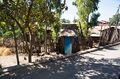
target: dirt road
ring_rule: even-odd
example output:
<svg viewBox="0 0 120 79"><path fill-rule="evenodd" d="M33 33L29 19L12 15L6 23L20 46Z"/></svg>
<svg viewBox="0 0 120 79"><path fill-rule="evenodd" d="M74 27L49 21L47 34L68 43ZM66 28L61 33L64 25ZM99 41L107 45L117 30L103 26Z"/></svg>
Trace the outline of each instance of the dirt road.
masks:
<svg viewBox="0 0 120 79"><path fill-rule="evenodd" d="M70 57L66 59L61 60L53 61L47 63L32 65L34 66L30 66L23 68L22 68L9 72L5 73L0 75L0 79L118 79L118 77L120 74L120 45L118 45L110 48L106 48L102 50L100 50L93 52L89 52L91 53L81 55L79 54L76 56Z"/></svg>

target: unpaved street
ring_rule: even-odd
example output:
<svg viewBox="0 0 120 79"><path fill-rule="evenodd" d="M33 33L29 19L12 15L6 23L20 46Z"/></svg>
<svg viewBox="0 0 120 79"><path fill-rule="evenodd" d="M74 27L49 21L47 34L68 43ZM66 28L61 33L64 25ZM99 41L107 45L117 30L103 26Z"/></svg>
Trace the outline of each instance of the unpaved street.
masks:
<svg viewBox="0 0 120 79"><path fill-rule="evenodd" d="M93 52L89 52L91 53L81 55L79 54L76 56L71 57L61 60L52 61L47 63L32 65L34 66L30 66L23 68L22 68L9 72L5 73L0 75L0 79L118 79L118 77L120 74L120 45L109 48L106 48L102 50L100 50Z"/></svg>

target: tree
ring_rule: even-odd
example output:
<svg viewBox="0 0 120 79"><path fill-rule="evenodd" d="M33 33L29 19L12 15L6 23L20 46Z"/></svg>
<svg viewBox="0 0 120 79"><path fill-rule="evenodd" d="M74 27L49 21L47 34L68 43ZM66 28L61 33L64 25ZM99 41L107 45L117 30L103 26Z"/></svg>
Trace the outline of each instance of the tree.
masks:
<svg viewBox="0 0 120 79"><path fill-rule="evenodd" d="M97 9L98 11L98 6L99 0L77 0L72 4L75 5L77 7L78 11L78 13L77 13L79 18L78 21L79 31L81 36L81 40L82 46L83 49L87 47L85 46L89 46L88 45L87 41L88 43L89 34L88 30L90 27L89 22L90 16L91 18L90 14L93 14Z"/></svg>
<svg viewBox="0 0 120 79"><path fill-rule="evenodd" d="M90 22L87 24L89 24L89 28L96 26L98 22L98 19L100 15L100 13L93 13L91 17Z"/></svg>
<svg viewBox="0 0 120 79"><path fill-rule="evenodd" d="M85 37L88 35L88 27L89 29L88 24L90 15L89 17L89 15L98 9L98 6L99 0L76 0L76 5L78 9L78 15L80 20L81 26L82 29Z"/></svg>
<svg viewBox="0 0 120 79"><path fill-rule="evenodd" d="M119 24L120 26L119 22L120 24L120 14L115 14L117 15L113 15L113 17L109 19L109 23L111 26L115 26Z"/></svg>
<svg viewBox="0 0 120 79"><path fill-rule="evenodd" d="M0 11L1 9L0 16L0 21L6 22L5 23L8 28L9 29L13 32L13 36L15 43L15 49L17 62L18 66L19 64L19 60L17 46L17 42L16 37L15 28L14 27L15 25L12 19L11 21L10 18L12 16L7 16L11 14L9 13L13 13L9 10L11 9L14 9L16 13L16 8L17 4L13 6L15 7L13 8L11 4L11 3L15 4L14 3L12 0L8 1L10 0L3 0L1 4L0 5L1 6ZM10 28L11 26L11 30Z"/></svg>
<svg viewBox="0 0 120 79"><path fill-rule="evenodd" d="M33 44L34 42L35 41L31 41L36 38L37 40L42 39L40 40L45 40L45 44L47 43L46 38L47 40L47 31L46 33L47 27L52 25L53 29L56 34L56 38L58 33L58 32L60 29L60 19L61 14L64 9L67 10L67 6L65 4L66 0L64 0L62 3L62 0L2 0L2 1L0 0L0 22L5 22L6 26L12 26L12 31L15 37L18 35L16 31L20 29L20 31L22 34L23 35L19 34L23 39L23 47L26 53L27 51L28 55L28 62L32 62L31 58L32 48L32 47L37 46ZM16 37L15 40L17 43ZM5 30L7 30L6 27ZM47 46L46 44L45 48ZM19 29L14 29L17 28ZM17 46L16 49L17 51ZM36 33L36 37L35 35ZM28 37L29 35L29 39Z"/></svg>
<svg viewBox="0 0 120 79"><path fill-rule="evenodd" d="M58 40L58 33L60 31L60 28L61 28L61 23L60 23L60 19L63 11L66 11L69 8L66 6L66 0L49 0L50 3L49 4L51 5L49 6L50 12L52 12L54 16L53 16L53 18L50 19L49 24L51 26L51 30L52 30L52 39L55 45L56 44ZM54 20L53 22L52 20ZM56 45L54 47L55 48ZM51 21L52 21L52 22Z"/></svg>
<svg viewBox="0 0 120 79"><path fill-rule="evenodd" d="M113 15L113 17L109 19L109 23L110 25L114 25L115 26L120 25L120 12L119 14L120 10L120 4L115 15Z"/></svg>

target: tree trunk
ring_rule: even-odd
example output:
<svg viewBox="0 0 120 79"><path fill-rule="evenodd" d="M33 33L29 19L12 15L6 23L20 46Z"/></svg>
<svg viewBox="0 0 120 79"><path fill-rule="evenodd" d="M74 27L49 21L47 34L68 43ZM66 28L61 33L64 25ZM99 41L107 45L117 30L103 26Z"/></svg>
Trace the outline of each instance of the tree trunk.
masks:
<svg viewBox="0 0 120 79"><path fill-rule="evenodd" d="M31 38L32 36L32 32L29 26L30 20L29 16L30 18L30 16L33 4L33 1L35 0L31 0L31 4L29 8L28 6L28 11L26 17L24 28L27 27L29 31L30 35ZM31 55L32 55L31 50L32 46L31 42L32 44L32 40L30 40L30 50L28 47L28 61L29 63L32 62Z"/></svg>
<svg viewBox="0 0 120 79"><path fill-rule="evenodd" d="M81 23L79 22L80 29L80 33L79 31L80 35L81 39L80 37L81 41L80 39L81 42L81 48L84 49L86 48L86 40L83 34L82 27L81 28Z"/></svg>
<svg viewBox="0 0 120 79"><path fill-rule="evenodd" d="M29 55L30 50L29 52L29 47L27 41L27 40L26 36L27 38L26 34L25 29L27 27L29 27L29 18L31 11L33 3L34 0L32 0L32 3L28 9L28 15L27 13L25 22L24 27L23 26L22 28L20 24L14 16L10 14L7 15L10 16L12 20L14 20L21 30L23 34L24 39L26 43L25 48L23 49L27 50L26 53L27 51ZM19 0L18 0L17 5L19 2ZM28 61L31 62L31 60ZM17 8L16 11L17 13ZM30 54L29 56L31 57ZM30 59L30 58L29 57L29 59Z"/></svg>
<svg viewBox="0 0 120 79"><path fill-rule="evenodd" d="M17 44L17 40L15 31L14 24L12 27L13 30L11 31L13 31L13 35L15 43L15 51L16 53L17 65L21 64L19 62L18 49L16 48L18 48Z"/></svg>
<svg viewBox="0 0 120 79"><path fill-rule="evenodd" d="M45 53L47 53L47 24L45 27Z"/></svg>
<svg viewBox="0 0 120 79"><path fill-rule="evenodd" d="M36 41L37 45L36 43L37 51L37 55L38 57L40 52L41 54L41 48L40 39L38 38L38 34L36 32ZM38 31L37 30L37 32L38 32Z"/></svg>
<svg viewBox="0 0 120 79"><path fill-rule="evenodd" d="M32 61L32 57L31 59L32 53L32 36L31 31L29 35L30 43L29 51L28 58L28 62L31 63Z"/></svg>

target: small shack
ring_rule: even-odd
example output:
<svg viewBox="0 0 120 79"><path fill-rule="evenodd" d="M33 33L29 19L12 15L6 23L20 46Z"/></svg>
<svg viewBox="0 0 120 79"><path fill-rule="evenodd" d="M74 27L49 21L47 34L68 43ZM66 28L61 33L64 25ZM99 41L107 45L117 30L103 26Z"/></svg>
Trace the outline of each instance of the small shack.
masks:
<svg viewBox="0 0 120 79"><path fill-rule="evenodd" d="M115 27L111 27L102 31L102 34L101 39L100 42L101 40L100 45L105 45L114 43L119 42L120 42L120 26L113 26Z"/></svg>
<svg viewBox="0 0 120 79"><path fill-rule="evenodd" d="M112 27L108 26L98 26L94 27L91 31L91 36L93 45L94 47L94 42L97 46L97 44L101 45L105 45L113 43L120 42L120 26L110 26ZM95 47L96 47L96 46L95 45Z"/></svg>
<svg viewBox="0 0 120 79"><path fill-rule="evenodd" d="M77 31L76 27L78 27L74 24L67 24L63 25L63 26L59 33L58 44L57 43L58 50L60 53L67 54L68 55L72 53L78 52L80 49L80 45ZM73 28L70 28L71 27Z"/></svg>

